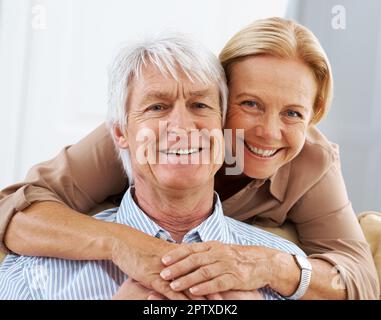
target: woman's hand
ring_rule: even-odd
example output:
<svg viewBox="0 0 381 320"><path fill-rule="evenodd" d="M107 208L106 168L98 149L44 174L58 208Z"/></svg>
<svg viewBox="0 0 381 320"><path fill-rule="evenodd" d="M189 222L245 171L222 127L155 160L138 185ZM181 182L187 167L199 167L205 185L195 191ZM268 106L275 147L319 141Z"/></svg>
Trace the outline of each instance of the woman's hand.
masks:
<svg viewBox="0 0 381 320"><path fill-rule="evenodd" d="M273 277L273 257L280 251L273 249L254 246L226 245L216 241L201 243L183 244L179 246L165 255L162 260L168 267L163 270L160 275L166 280L176 279L169 284L173 290L180 291L187 289L194 295L205 295L232 290L252 291L270 284Z"/></svg>

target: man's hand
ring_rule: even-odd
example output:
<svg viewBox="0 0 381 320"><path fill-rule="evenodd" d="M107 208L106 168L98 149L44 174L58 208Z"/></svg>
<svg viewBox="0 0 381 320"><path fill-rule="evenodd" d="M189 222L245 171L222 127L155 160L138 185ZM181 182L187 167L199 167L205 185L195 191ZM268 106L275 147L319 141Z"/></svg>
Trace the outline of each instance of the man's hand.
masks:
<svg viewBox="0 0 381 320"><path fill-rule="evenodd" d="M263 300L263 297L261 293L257 290L247 291L231 290L229 291L225 291L225 292L208 295L208 299L211 300Z"/></svg>
<svg viewBox="0 0 381 320"><path fill-rule="evenodd" d="M160 299L165 299L165 297L159 294L152 290L147 288L135 281L131 278L128 278L120 287L116 294L111 298L114 300L148 300L146 299L154 300L155 298Z"/></svg>
<svg viewBox="0 0 381 320"><path fill-rule="evenodd" d="M166 297L152 290L145 287L131 278L128 278L120 287L117 292L112 299L115 300L166 300ZM210 300L263 300L262 296L257 290L249 291L245 291L232 290L220 293L212 294L207 297Z"/></svg>
<svg viewBox="0 0 381 320"><path fill-rule="evenodd" d="M125 273L130 277L142 284L142 286L150 289L170 299L179 300L187 299L187 296L181 292L177 292L171 289L168 281L160 277L160 273L164 267L161 261L161 257L171 250L173 250L178 245L156 238L147 236L140 239L142 241L137 241L135 246L129 246L120 239L115 240L112 251L112 261Z"/></svg>

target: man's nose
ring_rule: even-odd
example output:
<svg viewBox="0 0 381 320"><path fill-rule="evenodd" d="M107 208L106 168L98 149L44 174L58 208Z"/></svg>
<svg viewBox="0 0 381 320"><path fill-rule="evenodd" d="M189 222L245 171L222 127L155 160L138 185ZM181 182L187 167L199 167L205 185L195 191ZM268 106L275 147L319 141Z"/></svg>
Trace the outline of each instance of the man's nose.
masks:
<svg viewBox="0 0 381 320"><path fill-rule="evenodd" d="M282 124L280 120L276 115L268 114L263 116L259 124L257 125L256 130L256 135L263 138L265 141L269 141L270 142L276 140L281 140L282 136Z"/></svg>
<svg viewBox="0 0 381 320"><path fill-rule="evenodd" d="M176 131L177 129L184 130L189 133L191 130L196 128L195 120L191 113L186 107L186 106L181 105L177 105L173 110L170 115L169 122L169 129L171 129L171 131Z"/></svg>

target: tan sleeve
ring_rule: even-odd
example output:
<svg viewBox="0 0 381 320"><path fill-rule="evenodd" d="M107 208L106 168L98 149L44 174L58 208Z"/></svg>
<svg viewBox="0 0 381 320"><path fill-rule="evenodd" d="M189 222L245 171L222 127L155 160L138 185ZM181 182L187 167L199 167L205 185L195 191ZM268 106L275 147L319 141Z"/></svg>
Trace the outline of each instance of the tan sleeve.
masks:
<svg viewBox="0 0 381 320"><path fill-rule="evenodd" d="M379 293L378 277L369 246L363 234L355 214L349 201L341 172L339 159L337 158L330 168L314 186L299 200L288 217L295 223L299 238L302 247L310 257L322 259L330 263L340 271L341 279L337 279L332 286L340 286L340 281L344 281L346 286L349 299L378 299Z"/></svg>
<svg viewBox="0 0 381 320"><path fill-rule="evenodd" d="M61 202L80 212L85 212L104 201L108 197L122 193L128 182L120 162L111 137L104 123L77 143L62 150L55 158L32 167L27 174L25 181L8 187L0 192L0 249L6 251L4 244L4 237L8 223L16 212L21 211L36 201L56 201Z"/></svg>

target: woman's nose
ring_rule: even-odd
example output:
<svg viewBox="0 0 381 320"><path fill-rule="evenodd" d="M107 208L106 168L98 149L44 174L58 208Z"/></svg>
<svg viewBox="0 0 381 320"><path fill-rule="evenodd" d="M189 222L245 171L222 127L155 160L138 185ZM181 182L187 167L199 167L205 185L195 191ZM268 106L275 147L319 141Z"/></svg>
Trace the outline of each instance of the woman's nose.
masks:
<svg viewBox="0 0 381 320"><path fill-rule="evenodd" d="M256 135L263 138L265 140L270 142L276 140L281 140L282 136L281 128L281 124L278 118L274 116L268 115L262 118L261 122L257 125L256 130Z"/></svg>

